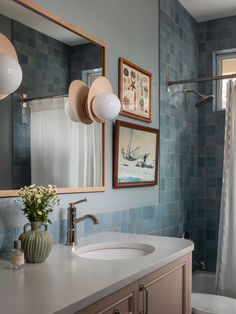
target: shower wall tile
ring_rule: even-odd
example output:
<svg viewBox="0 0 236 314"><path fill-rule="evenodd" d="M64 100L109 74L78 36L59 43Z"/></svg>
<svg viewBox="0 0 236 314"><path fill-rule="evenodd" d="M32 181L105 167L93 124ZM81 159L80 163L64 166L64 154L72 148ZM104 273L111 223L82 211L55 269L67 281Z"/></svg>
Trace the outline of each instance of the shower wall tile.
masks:
<svg viewBox="0 0 236 314"><path fill-rule="evenodd" d="M98 225L94 225L91 221L87 220L79 224L77 228L77 234L78 238L105 231L123 232L134 233L159 235L170 236L177 236L181 234L182 230L182 219L179 220L179 213L178 208L175 207L175 204L169 204L165 206L158 205L141 207L139 208L133 208L123 211L119 211L108 213L100 213L96 215L100 223ZM23 232L23 228L0 228L0 254L3 255L7 254L11 251L14 240ZM54 221L52 225L49 225L49 230L52 234L54 239L54 243L66 243L66 228L67 220L61 220L59 221Z"/></svg>
<svg viewBox="0 0 236 314"><path fill-rule="evenodd" d="M68 61L70 57L70 47L67 45L57 40L39 32L18 22L13 21L12 31L13 43L18 54L20 63L24 74L19 93L26 92L29 97L35 97L53 95L62 93L66 93L68 88L70 75L70 65Z"/></svg>
<svg viewBox="0 0 236 314"><path fill-rule="evenodd" d="M170 216L161 217L161 224L163 228L167 224L171 225L178 221L182 233L184 230L192 233L192 226L191 217L196 206L197 196L198 156L197 158L198 144L198 113L195 107L194 97L185 97L182 91L182 86L171 86L169 94L166 90L166 74L171 80L184 79L197 76L198 70L198 26L195 21L181 5L178 1L172 1L160 0L160 70L161 74L160 81L160 111L161 157L160 169L161 183L161 203L166 204L170 204ZM176 231L173 227L169 232L173 233Z"/></svg>
<svg viewBox="0 0 236 314"><path fill-rule="evenodd" d="M222 180L225 116L224 111L214 111L211 102L195 111L193 95L184 98L179 87L171 87L171 94L167 94L165 90L165 77L162 73L167 73L171 79L188 78L198 76L212 76L213 51L224 50L236 47L236 36L235 32L236 16L197 24L197 36L195 38L195 32L190 30L189 26L193 27L194 21L183 27L179 26L180 16L183 23L191 19L176 2L171 3L163 0L161 4L160 31L160 58L161 80L160 96L161 152L161 202L171 202L174 198L173 190L180 189L189 196L179 193L175 194L180 198L179 209L184 229L190 231L191 236L196 242L196 248L194 254L194 258L207 261L208 269L214 271L216 266L217 245L219 222ZM206 94L213 94L212 81L191 86ZM198 43L197 61L191 60L193 51L196 47L196 43ZM184 45L192 46L190 48ZM196 68L198 73L194 72ZM185 50L181 51L184 46Z"/></svg>
<svg viewBox="0 0 236 314"><path fill-rule="evenodd" d="M85 44L81 44L73 47L72 46L70 50L71 58L71 81L77 79L83 80L82 79L82 71L85 70L90 70L95 69L102 68L103 64L102 55L102 51L103 51L101 47L93 43L87 43Z"/></svg>
<svg viewBox="0 0 236 314"><path fill-rule="evenodd" d="M200 257L207 260L209 270L215 271L216 267L217 244L219 224L222 180L224 143L225 111L214 111L212 103L209 103L199 109L198 116L199 130L198 134L199 154L198 164L199 170L198 205L198 207L204 210L202 214L197 215L195 219L195 229L199 235L202 223L205 223L205 228L204 239L198 238L198 242L204 240L199 256ZM198 32L199 48L199 56L198 61L199 67L198 76L211 76L213 72L213 52L216 51L236 48L236 35L235 31L236 21L236 16L213 20L199 24ZM199 84L199 91L206 94L213 94L213 85L211 81L206 84Z"/></svg>

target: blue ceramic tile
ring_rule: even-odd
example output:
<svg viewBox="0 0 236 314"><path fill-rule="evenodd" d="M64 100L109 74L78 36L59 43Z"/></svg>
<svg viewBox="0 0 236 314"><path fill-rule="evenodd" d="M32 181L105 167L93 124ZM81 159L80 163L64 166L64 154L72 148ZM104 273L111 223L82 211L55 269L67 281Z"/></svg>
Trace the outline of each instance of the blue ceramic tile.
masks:
<svg viewBox="0 0 236 314"><path fill-rule="evenodd" d="M11 249L12 250L14 242L18 237L18 235L16 235L16 229L14 228L10 228L12 229L0 229L0 250L1 254L5 254L10 253Z"/></svg>

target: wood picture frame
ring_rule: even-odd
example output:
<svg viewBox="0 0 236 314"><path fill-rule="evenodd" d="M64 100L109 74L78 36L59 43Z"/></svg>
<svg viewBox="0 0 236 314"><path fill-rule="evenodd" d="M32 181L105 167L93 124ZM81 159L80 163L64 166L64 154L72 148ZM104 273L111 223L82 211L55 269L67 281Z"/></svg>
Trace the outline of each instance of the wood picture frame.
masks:
<svg viewBox="0 0 236 314"><path fill-rule="evenodd" d="M120 114L135 119L151 123L152 119L152 74L139 66L123 58L119 58L119 96L121 103L121 110Z"/></svg>
<svg viewBox="0 0 236 314"><path fill-rule="evenodd" d="M148 127L127 122L117 120L115 125L114 148L113 188L145 186L153 186L158 184L158 172L159 150L159 144L160 138L158 129Z"/></svg>

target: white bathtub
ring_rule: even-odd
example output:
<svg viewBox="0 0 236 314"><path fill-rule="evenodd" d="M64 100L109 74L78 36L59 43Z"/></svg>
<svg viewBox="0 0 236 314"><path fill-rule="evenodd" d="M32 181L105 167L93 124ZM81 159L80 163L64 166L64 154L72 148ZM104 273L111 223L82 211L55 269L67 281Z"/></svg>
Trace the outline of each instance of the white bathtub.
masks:
<svg viewBox="0 0 236 314"><path fill-rule="evenodd" d="M193 276L192 288L193 292L192 295L192 313L195 314L236 314L236 299L220 296L216 295L215 284L215 273L199 271L194 273Z"/></svg>
<svg viewBox="0 0 236 314"><path fill-rule="evenodd" d="M193 274L192 288L193 292L203 293L212 294L216 294L215 287L215 273L199 271L195 272Z"/></svg>

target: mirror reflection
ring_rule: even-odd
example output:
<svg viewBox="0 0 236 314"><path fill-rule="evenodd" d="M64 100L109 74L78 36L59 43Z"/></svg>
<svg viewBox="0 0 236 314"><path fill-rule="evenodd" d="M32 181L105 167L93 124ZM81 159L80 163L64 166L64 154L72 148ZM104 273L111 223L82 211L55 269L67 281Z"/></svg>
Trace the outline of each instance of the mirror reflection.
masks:
<svg viewBox="0 0 236 314"><path fill-rule="evenodd" d="M103 125L94 123L90 125L73 122L67 115L65 111L65 104L68 99L67 95L70 82L76 79L83 80L89 85L103 73L103 48L95 43L87 40L68 30L9 0L4 0L0 9L0 32L10 38L16 50L23 73L23 79L19 90L0 102L0 152L1 156L0 171L0 190L5 190L17 189L25 185L35 184L42 185L53 184L65 188L90 187L98 187L103 185ZM28 99L22 103L22 96Z"/></svg>

